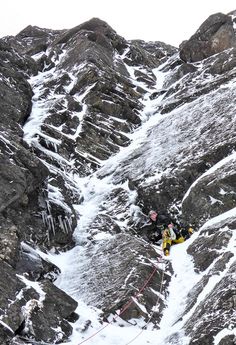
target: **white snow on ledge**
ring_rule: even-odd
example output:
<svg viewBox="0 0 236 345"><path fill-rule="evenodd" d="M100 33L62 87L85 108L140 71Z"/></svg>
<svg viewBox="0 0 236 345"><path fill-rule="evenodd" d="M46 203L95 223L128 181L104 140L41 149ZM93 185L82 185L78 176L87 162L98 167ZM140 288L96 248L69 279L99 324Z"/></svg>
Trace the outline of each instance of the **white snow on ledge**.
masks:
<svg viewBox="0 0 236 345"><path fill-rule="evenodd" d="M220 161L218 162L208 170L204 173L198 178L197 178L189 188L185 195L184 196L182 202L188 197L191 191L197 184L200 180L206 176L211 174L217 170L218 169L219 169L230 161L232 160L236 160L236 152L235 152L230 155L226 157Z"/></svg>
<svg viewBox="0 0 236 345"><path fill-rule="evenodd" d="M222 214L211 219L204 224L201 228L202 229L200 230L205 229L211 226L219 223L227 219L234 218L236 218L236 207Z"/></svg>
<svg viewBox="0 0 236 345"><path fill-rule="evenodd" d="M14 332L12 328L4 322L1 320L0 319L0 324L4 325L2 326L8 329L13 335L14 333Z"/></svg>
<svg viewBox="0 0 236 345"><path fill-rule="evenodd" d="M46 294L40 286L40 283L28 280L28 279L21 275L16 274L18 275L17 276L27 287L31 287L38 293L40 297L39 298L39 302L43 302L45 298Z"/></svg>
<svg viewBox="0 0 236 345"><path fill-rule="evenodd" d="M236 329L235 327L231 330L226 328L220 331L214 338L214 344L212 345L218 345L223 338L229 335L232 335L236 336Z"/></svg>

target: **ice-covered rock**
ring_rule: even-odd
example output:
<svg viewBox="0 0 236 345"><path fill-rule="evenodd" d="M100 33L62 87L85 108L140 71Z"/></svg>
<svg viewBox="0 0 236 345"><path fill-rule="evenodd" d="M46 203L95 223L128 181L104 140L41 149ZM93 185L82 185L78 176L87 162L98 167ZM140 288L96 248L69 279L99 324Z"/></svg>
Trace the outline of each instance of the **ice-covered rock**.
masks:
<svg viewBox="0 0 236 345"><path fill-rule="evenodd" d="M157 335L153 344L187 344L233 344L235 337L234 326L235 292L235 172L235 110L236 88L235 12L228 15L216 14L207 19L192 38L177 49L161 42L128 41L121 37L106 23L96 18L68 30L52 30L29 26L17 35L3 38L0 42L0 94L0 131L0 240L1 291L0 339L3 343L24 344L27 340L62 343L71 335L73 322L77 320L74 332L77 336L73 345L95 332L100 324L115 319L123 311L116 324L119 331L139 322ZM182 247L187 262L163 260L160 247L146 242L147 212L154 209L182 225L195 224L195 233L191 239L173 249L173 253L180 255ZM106 344L112 344L108 334L104 334ZM122 344L128 340L123 336ZM175 287L179 295L175 297Z"/></svg>

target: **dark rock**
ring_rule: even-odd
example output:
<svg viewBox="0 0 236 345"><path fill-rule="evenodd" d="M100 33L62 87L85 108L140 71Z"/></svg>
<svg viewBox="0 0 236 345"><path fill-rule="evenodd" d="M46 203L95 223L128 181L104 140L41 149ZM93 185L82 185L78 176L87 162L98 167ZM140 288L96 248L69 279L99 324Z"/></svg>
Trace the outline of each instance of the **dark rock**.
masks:
<svg viewBox="0 0 236 345"><path fill-rule="evenodd" d="M16 226L13 225L9 227L1 225L0 228L0 258L5 261L10 265L15 268L17 263L19 259L19 251L20 243L18 235Z"/></svg>
<svg viewBox="0 0 236 345"><path fill-rule="evenodd" d="M48 45L52 40L56 38L58 34L61 34L62 30L55 30L43 29L36 26L33 26L29 25L19 33L16 35L15 39L11 38L10 41L12 45L16 46L18 50L20 50L21 53L30 55L31 56L46 51Z"/></svg>
<svg viewBox="0 0 236 345"><path fill-rule="evenodd" d="M162 42L146 42L142 40L131 40L131 48L129 52L126 56L125 62L129 65L133 66L140 65L144 65L153 68L158 67L161 63L165 62L168 57L176 53L177 49L175 47L166 44Z"/></svg>
<svg viewBox="0 0 236 345"><path fill-rule="evenodd" d="M0 68L6 79L0 80L0 92L1 100L0 104L1 122L4 125L9 128L12 121L23 125L25 119L29 116L31 109L31 102L32 92L31 88L29 84L25 79L19 72L10 70L11 69Z"/></svg>
<svg viewBox="0 0 236 345"><path fill-rule="evenodd" d="M218 53L222 51L236 46L236 40L232 21L230 16L220 13L212 15L204 22L193 36L189 40L184 42L180 47L180 58L186 62L193 62L200 61L210 56Z"/></svg>
<svg viewBox="0 0 236 345"><path fill-rule="evenodd" d="M60 272L59 268L50 262L42 259L31 246L23 242L21 245L20 257L16 266L17 273L26 276L29 280L36 281L40 281L44 279L49 279L52 283L57 277Z"/></svg>
<svg viewBox="0 0 236 345"><path fill-rule="evenodd" d="M191 334L191 339L190 344L204 344L208 345L212 344L214 336L224 328L229 328L230 330L230 325L234 324L235 322L234 310L235 306L235 289L233 286L233 273L235 269L235 263L231 265L231 266L226 275L216 284L214 288L202 302L200 302L194 313L185 325L185 327L187 334ZM202 318L203 314L209 317ZM214 317L210 317L213 313Z"/></svg>
<svg viewBox="0 0 236 345"><path fill-rule="evenodd" d="M74 300L61 291L48 281L43 283L42 284L42 291L40 296L31 288L27 287L27 289L23 288L21 296L9 305L3 318L4 322L8 324L10 328L12 328L15 334L28 338L36 339L36 341L41 341L50 342L61 341L69 336L72 332L72 328L65 318L70 318L76 308L77 304ZM44 299L42 294L45 294Z"/></svg>
<svg viewBox="0 0 236 345"><path fill-rule="evenodd" d="M232 168L235 164L234 160L232 160L215 170L215 168L211 174L210 172L198 180L196 180L195 184L191 189L188 196L185 199L183 203L183 214L185 218L194 222L198 219L198 221L213 217L218 215L234 207L236 200L236 191L234 188L236 181L236 176Z"/></svg>
<svg viewBox="0 0 236 345"><path fill-rule="evenodd" d="M46 294L46 296L44 304L44 308L47 308L47 305L50 305L50 307L54 316L57 315L61 316L66 319L67 318L69 318L76 308L78 304L74 299L69 296L64 292L48 281L46 281L41 283L41 284L43 290Z"/></svg>
<svg viewBox="0 0 236 345"><path fill-rule="evenodd" d="M12 331L10 327L2 322L0 324L0 339L2 344L8 344L13 336L14 336L14 332Z"/></svg>
<svg viewBox="0 0 236 345"><path fill-rule="evenodd" d="M232 335L223 336L225 337L221 339L219 343L219 345L234 345L236 341L236 339L235 335L232 334Z"/></svg>
<svg viewBox="0 0 236 345"><path fill-rule="evenodd" d="M86 250L87 263L83 270L82 280L79 289L80 296L82 294L87 303L94 305L103 310L105 317L112 313L116 313L117 310L121 310L123 319L127 320L142 316L146 319L153 305L157 303L157 299L159 298L159 313L153 315L153 322L157 325L160 318L160 314L164 306L163 297L159 297L154 291L159 291L163 295L165 288L161 292L161 284L162 278L164 286L167 286L169 282L169 276L163 272L163 277L161 271L154 272L154 267L151 263L157 256L154 250L146 243L136 238L124 233L113 236L110 235L109 241L105 238L94 244L90 243ZM122 310L131 299L143 285L149 277L150 279L148 286L140 295L136 297L138 303L129 303L129 307ZM140 309L140 304L146 308L147 313ZM122 265L117 264L122 256ZM127 250L127 242L129 246L133 250ZM104 262L109 262L109 265L104 265ZM115 286L120 286L118 291ZM85 286L87 291L85 294ZM91 251L93 254L91 258ZM158 260L156 263L158 267ZM150 277L152 273L152 280ZM98 291L97 286L100 287Z"/></svg>
<svg viewBox="0 0 236 345"><path fill-rule="evenodd" d="M17 330L23 321L24 317L21 308L26 302L24 296L26 292L24 289L25 285L16 277L15 272L11 266L4 261L0 259L1 273L1 278L0 282L1 294L0 302L1 308L1 318L3 322L7 324L13 333ZM10 299L11 303L8 303Z"/></svg>
<svg viewBox="0 0 236 345"><path fill-rule="evenodd" d="M189 74L188 75L197 71L197 68L193 65L189 63L183 63L181 66L177 67L175 72L173 71L172 77L168 79L167 83L164 83L163 87L167 89L170 85L174 83L183 77L187 74Z"/></svg>
<svg viewBox="0 0 236 345"><path fill-rule="evenodd" d="M211 74L213 75L216 74L223 74L233 69L236 65L236 49L234 48L230 49L229 49L218 54L213 58L210 58L209 61L209 67L206 71ZM211 61L212 59L212 63L210 63Z"/></svg>
<svg viewBox="0 0 236 345"><path fill-rule="evenodd" d="M106 215L98 214L95 218L95 219L92 225L89 230L90 235L89 238L91 240L94 242L96 242L96 235L99 235L100 233L100 228L102 228L104 232L109 232L107 233L113 234L120 233L121 231L120 227L117 224L112 218Z"/></svg>
<svg viewBox="0 0 236 345"><path fill-rule="evenodd" d="M74 311L77 306L77 302L60 290L48 281L41 284L43 290L46 294L42 306L38 308L36 302L32 307L30 311L30 317L29 321L32 323L28 328L26 324L26 326L22 333L29 337L33 337L38 341L53 342L58 341L62 341L68 337L72 332L72 328L69 324L65 319L71 315Z"/></svg>
<svg viewBox="0 0 236 345"><path fill-rule="evenodd" d="M232 235L231 231L227 231L221 232L220 237L216 229L214 229L210 231L203 231L199 237L198 243L194 243L188 248L188 252L194 257L194 261L196 269L200 271L204 271L212 264L214 260L220 256L219 251L227 245Z"/></svg>

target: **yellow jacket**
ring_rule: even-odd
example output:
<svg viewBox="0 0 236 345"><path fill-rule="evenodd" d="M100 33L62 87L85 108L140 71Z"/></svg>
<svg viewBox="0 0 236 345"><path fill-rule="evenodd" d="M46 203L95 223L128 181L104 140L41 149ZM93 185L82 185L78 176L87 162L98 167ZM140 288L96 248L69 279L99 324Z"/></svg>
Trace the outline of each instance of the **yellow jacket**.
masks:
<svg viewBox="0 0 236 345"><path fill-rule="evenodd" d="M176 235L172 228L167 228L169 229L165 229L162 234L163 241L164 240L170 239L172 240L176 240Z"/></svg>

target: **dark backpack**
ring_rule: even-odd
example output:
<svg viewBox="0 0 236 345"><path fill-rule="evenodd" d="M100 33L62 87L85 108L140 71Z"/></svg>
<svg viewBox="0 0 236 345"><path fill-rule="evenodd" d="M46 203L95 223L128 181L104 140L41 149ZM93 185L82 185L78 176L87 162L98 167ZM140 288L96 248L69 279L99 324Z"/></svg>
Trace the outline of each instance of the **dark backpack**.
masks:
<svg viewBox="0 0 236 345"><path fill-rule="evenodd" d="M182 236L181 232L178 228L174 227L173 226L173 230L176 235L176 239L180 238Z"/></svg>

